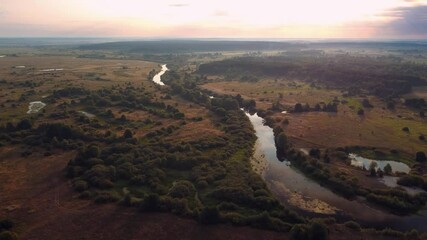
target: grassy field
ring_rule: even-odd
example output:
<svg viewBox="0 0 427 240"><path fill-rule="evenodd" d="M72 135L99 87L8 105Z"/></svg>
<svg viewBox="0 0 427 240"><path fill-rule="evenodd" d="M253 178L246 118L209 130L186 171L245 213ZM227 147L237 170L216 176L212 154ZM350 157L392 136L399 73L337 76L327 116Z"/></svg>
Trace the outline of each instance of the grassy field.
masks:
<svg viewBox="0 0 427 240"><path fill-rule="evenodd" d="M414 157L416 152L427 149L427 142L419 139L419 135L427 135L427 127L426 120L419 117L417 113L410 110L398 102L395 110L387 110L384 102L372 96L367 97L374 107L369 109L365 109L365 116L357 116L357 110L363 108L361 101L365 98L359 97L343 97L340 91L321 88L314 88L298 81L278 81L265 79L255 83L231 81L213 81L204 85L203 88L219 93L235 95L240 94L247 99L256 99L257 109L268 110L276 100L291 110L296 103L307 103L313 107L316 103L323 102L327 103L336 99L340 101L338 113L313 112L303 113L275 113L272 117L277 124L285 128L287 134L297 148L309 148L314 147L327 148L351 146L361 146L382 148L390 150L395 149ZM409 133L401 130L405 127L409 127ZM289 124L284 124L283 119L288 119ZM408 158L400 160L408 162Z"/></svg>

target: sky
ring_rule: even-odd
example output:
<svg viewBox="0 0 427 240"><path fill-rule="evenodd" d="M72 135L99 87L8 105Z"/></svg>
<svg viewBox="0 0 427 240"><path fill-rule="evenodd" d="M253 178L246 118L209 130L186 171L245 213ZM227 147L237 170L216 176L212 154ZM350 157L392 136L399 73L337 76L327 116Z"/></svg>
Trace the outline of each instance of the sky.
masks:
<svg viewBox="0 0 427 240"><path fill-rule="evenodd" d="M261 0L155 0L4 0L0 0L0 37L111 37L166 38L364 38L387 39L427 39L427 0Z"/></svg>

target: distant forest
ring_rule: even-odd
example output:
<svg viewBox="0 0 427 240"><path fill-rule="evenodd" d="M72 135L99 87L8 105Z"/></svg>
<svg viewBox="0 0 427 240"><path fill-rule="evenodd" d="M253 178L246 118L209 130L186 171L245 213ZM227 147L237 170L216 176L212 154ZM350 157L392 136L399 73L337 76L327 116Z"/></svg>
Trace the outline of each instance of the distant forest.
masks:
<svg viewBox="0 0 427 240"><path fill-rule="evenodd" d="M111 50L127 52L133 52L149 54L160 54L202 52L229 51L276 51L302 49L335 48L378 49L401 50L403 49L408 51L415 50L427 50L427 43L422 41L404 42L400 42L396 41L392 42L331 42L322 41L316 42L311 42L298 40L288 41L244 41L238 40L234 41L230 40L154 40L150 41L128 41L81 45L78 48L82 50Z"/></svg>
<svg viewBox="0 0 427 240"><path fill-rule="evenodd" d="M360 55L338 54L326 54L321 51L311 51L308 53L300 52L302 53L287 54L282 56L262 57L242 57L204 64L199 67L199 73L203 74L224 75L236 80L248 81L246 79L252 79L257 80L252 76L263 76L295 78L330 88L348 90L350 95L364 93L373 94L383 98L396 97L402 94L409 93L414 86L422 86L427 85L427 66L424 64L419 64L408 62L403 62L400 58L384 56L373 57Z"/></svg>

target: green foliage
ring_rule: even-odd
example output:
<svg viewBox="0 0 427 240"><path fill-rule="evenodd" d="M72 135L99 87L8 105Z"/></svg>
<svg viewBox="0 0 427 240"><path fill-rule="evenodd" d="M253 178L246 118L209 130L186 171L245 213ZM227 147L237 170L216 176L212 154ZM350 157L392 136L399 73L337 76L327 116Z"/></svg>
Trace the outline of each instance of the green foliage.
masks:
<svg viewBox="0 0 427 240"><path fill-rule="evenodd" d="M16 240L18 239L18 235L15 233L11 231L4 231L0 233L0 240Z"/></svg>
<svg viewBox="0 0 427 240"><path fill-rule="evenodd" d="M391 175L392 173L392 168L390 164L388 163L384 168L384 173L387 175Z"/></svg>
<svg viewBox="0 0 427 240"><path fill-rule="evenodd" d="M158 195L156 194L149 194L143 201L141 205L141 210L147 212L149 212L158 211L160 207L160 199Z"/></svg>
<svg viewBox="0 0 427 240"><path fill-rule="evenodd" d="M314 221L309 224L308 232L309 240L327 240L328 238L328 230L325 224L322 223L318 221Z"/></svg>
<svg viewBox="0 0 427 240"><path fill-rule="evenodd" d="M12 222L10 219L3 219L1 220L0 221L0 231L7 230L9 230L13 228L14 226L13 220Z"/></svg>
<svg viewBox="0 0 427 240"><path fill-rule="evenodd" d="M215 224L220 222L220 217L218 208L214 207L205 207L200 213L199 217L199 221L203 224Z"/></svg>
<svg viewBox="0 0 427 240"><path fill-rule="evenodd" d="M416 155L415 160L418 162L426 162L427 160L427 158L425 153L421 151L417 152Z"/></svg>
<svg viewBox="0 0 427 240"><path fill-rule="evenodd" d="M361 229L360 225L356 222L352 221L347 221L349 222L345 222L344 224L346 227L356 231L361 231Z"/></svg>
<svg viewBox="0 0 427 240"><path fill-rule="evenodd" d="M309 238L308 231L308 227L304 224L295 224L292 228L290 232L290 239L293 240L308 240Z"/></svg>
<svg viewBox="0 0 427 240"><path fill-rule="evenodd" d="M124 138L129 139L133 137L133 133L130 131L132 130L126 129L123 135Z"/></svg>

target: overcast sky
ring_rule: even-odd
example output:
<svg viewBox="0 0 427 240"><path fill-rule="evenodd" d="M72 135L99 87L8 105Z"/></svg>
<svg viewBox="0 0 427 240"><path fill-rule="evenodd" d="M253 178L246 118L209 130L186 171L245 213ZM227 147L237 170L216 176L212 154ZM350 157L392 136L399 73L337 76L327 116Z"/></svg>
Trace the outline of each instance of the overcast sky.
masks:
<svg viewBox="0 0 427 240"><path fill-rule="evenodd" d="M427 0L264 0L260 1L248 0L244 1L228 0L119 0L0 0L0 37L140 37L201 37L236 38L240 37L269 38L409 38L427 38Z"/></svg>

